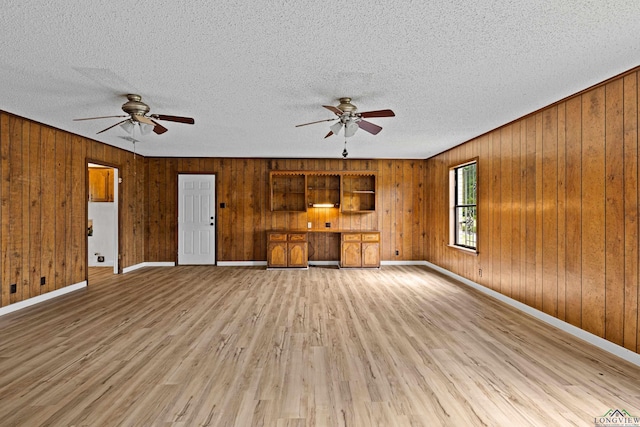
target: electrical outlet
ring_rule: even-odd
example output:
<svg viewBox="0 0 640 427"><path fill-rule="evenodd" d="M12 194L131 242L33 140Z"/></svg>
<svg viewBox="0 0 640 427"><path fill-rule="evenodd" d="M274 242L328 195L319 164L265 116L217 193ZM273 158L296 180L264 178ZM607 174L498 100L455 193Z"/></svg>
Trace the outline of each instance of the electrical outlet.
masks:
<svg viewBox="0 0 640 427"><path fill-rule="evenodd" d="M10 294L13 294L17 292L17 284L11 284L10 287Z"/></svg>
<svg viewBox="0 0 640 427"><path fill-rule="evenodd" d="M42 286L46 284L46 277L41 277L40 281L40 285Z"/></svg>
<svg viewBox="0 0 640 427"><path fill-rule="evenodd" d="M396 256L399 256L399 250L396 250L395 253Z"/></svg>
<svg viewBox="0 0 640 427"><path fill-rule="evenodd" d="M326 222L325 225L326 228L330 228L331 227L331 223L330 222Z"/></svg>
<svg viewBox="0 0 640 427"><path fill-rule="evenodd" d="M482 269L479 269L478 271L479 277L482 277Z"/></svg>

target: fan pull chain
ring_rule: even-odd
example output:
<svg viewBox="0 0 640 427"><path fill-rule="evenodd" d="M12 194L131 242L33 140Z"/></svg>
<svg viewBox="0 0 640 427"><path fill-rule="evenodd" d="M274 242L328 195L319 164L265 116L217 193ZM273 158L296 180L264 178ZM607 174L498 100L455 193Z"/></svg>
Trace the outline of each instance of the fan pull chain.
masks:
<svg viewBox="0 0 640 427"><path fill-rule="evenodd" d="M346 159L348 155L347 146L347 140L345 137L345 142L344 149L342 153L343 158L345 158Z"/></svg>

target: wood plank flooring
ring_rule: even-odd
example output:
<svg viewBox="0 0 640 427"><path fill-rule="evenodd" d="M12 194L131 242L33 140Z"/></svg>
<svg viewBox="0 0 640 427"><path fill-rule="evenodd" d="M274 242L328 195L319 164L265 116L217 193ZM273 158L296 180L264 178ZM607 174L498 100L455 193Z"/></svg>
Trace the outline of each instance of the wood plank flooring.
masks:
<svg viewBox="0 0 640 427"><path fill-rule="evenodd" d="M615 407L640 416L640 369L423 267L386 267L373 271L312 268L306 271L266 271L262 268L183 266L172 268L144 268L125 275L91 275L88 288L0 318L0 425L5 426L376 426L594 426L594 418Z"/></svg>

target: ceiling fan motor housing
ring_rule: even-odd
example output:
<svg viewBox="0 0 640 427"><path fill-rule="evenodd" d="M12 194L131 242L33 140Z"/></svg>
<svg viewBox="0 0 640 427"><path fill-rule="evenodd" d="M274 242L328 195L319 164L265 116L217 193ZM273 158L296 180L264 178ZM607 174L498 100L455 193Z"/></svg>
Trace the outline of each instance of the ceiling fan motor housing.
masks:
<svg viewBox="0 0 640 427"><path fill-rule="evenodd" d="M127 94L128 102L122 105L122 110L128 114L133 115L140 115L144 116L150 111L150 107L146 104L141 101L141 96L134 94Z"/></svg>
<svg viewBox="0 0 640 427"><path fill-rule="evenodd" d="M348 113L354 113L357 111L357 107L355 105L351 104L351 98L347 97L339 98L340 104L336 107L343 112Z"/></svg>

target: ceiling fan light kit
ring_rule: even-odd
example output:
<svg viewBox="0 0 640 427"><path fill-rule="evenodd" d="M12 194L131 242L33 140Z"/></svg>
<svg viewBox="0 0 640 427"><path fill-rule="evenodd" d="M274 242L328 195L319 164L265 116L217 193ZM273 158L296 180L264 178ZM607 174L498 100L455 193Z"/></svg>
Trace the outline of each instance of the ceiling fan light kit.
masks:
<svg viewBox="0 0 640 427"><path fill-rule="evenodd" d="M148 115L150 108L146 103L142 102L141 96L136 94L127 94L128 101L122 105L122 110L129 115L112 116L105 116L77 119L73 121L89 120L107 118L118 118L129 117L124 120L97 132L99 134L119 125L128 133L132 135L137 123L142 135L147 135L152 131L159 135L169 130L154 120L159 120L170 121L187 124L195 124L194 118L159 114L154 114Z"/></svg>
<svg viewBox="0 0 640 427"><path fill-rule="evenodd" d="M345 159L348 155L346 148L346 138L352 137L358 129L362 129L373 135L377 135L382 129L382 127L363 119L371 117L377 118L388 117L394 117L395 113L390 109L370 111L358 113L355 105L351 103L351 98L347 97L339 98L339 104L337 107L325 105L323 107L334 113L337 117L330 119L322 120L296 125L298 127L324 122L337 120L337 122L330 126L330 130L324 138L328 138L332 135L337 135L344 126L345 147L342 154Z"/></svg>

